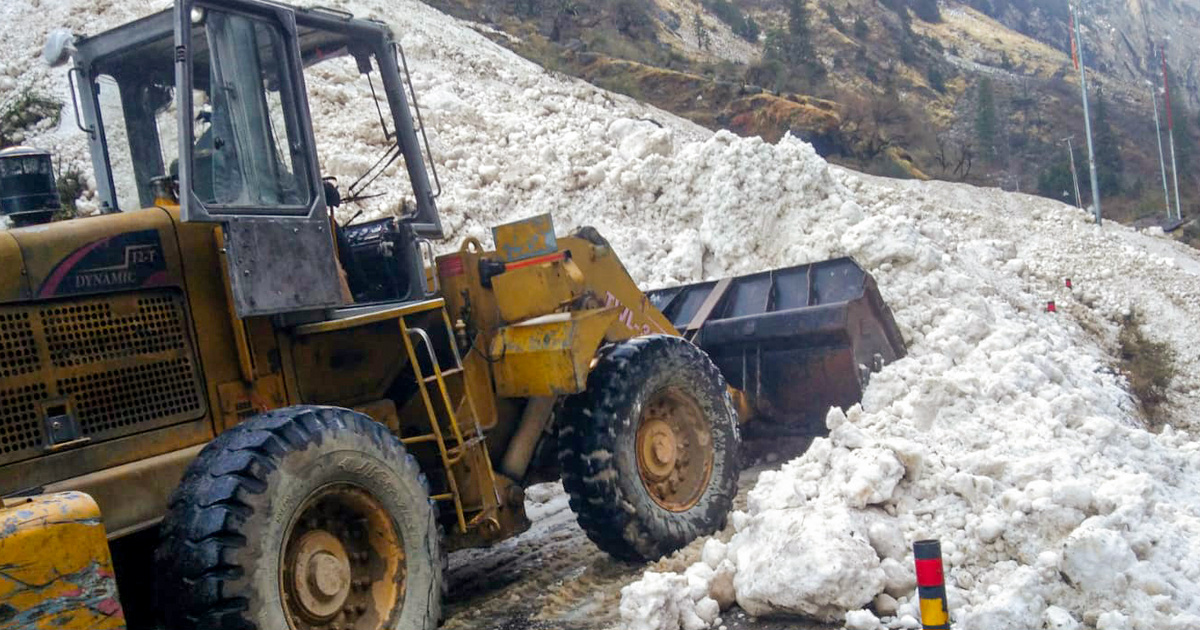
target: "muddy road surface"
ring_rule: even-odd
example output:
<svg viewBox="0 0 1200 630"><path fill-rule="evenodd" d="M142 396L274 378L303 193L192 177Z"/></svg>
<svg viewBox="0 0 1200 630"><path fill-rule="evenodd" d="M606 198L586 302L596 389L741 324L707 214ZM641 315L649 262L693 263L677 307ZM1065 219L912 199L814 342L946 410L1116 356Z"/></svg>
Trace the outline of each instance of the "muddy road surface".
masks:
<svg viewBox="0 0 1200 630"><path fill-rule="evenodd" d="M638 578L646 570L682 570L699 559L699 545L693 545L655 563L633 564L616 561L594 546L577 524L560 483L534 485L527 492L526 507L533 525L526 533L489 548L458 551L450 555L447 579L450 593L446 605L445 630L621 630L619 612L620 588ZM785 442L751 443L745 459L756 463L742 472L735 509L745 509L746 495L761 471L778 466L784 460L802 452L810 440L796 437ZM824 630L835 628L796 619L754 619L735 606L721 615L726 630ZM726 538L733 533L729 527L722 535Z"/></svg>

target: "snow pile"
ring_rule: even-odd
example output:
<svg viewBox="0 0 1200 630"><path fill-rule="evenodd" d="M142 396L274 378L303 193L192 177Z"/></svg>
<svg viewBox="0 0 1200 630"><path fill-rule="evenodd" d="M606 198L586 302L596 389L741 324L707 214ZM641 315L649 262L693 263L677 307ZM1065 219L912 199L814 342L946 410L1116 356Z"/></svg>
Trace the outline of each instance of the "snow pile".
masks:
<svg viewBox="0 0 1200 630"><path fill-rule="evenodd" d="M1029 205L1001 218L993 214L998 193L980 190L969 206L947 209L948 192L962 189L944 184L875 185L833 169L833 184L810 200L792 199L798 205L823 204L833 196L855 199L864 209L822 217L822 223L850 225L830 244L795 238L793 244L853 255L874 273L909 343L910 355L874 376L861 405L828 413L829 438L817 440L805 455L759 477L745 511L732 519L736 532L728 544L737 603L751 615L797 614L856 628L919 627L911 542L928 537L942 540L951 610L961 627L997 630L1055 627L1147 629L1200 627L1200 460L1200 445L1187 432L1170 427L1158 435L1147 432L1121 377L1109 368L1106 328L1134 299L1157 316L1196 312L1187 297L1168 309L1150 292L1165 283L1195 284L1196 275L1158 273L1175 265L1136 263L1146 252L1112 245L1139 236L1115 225L1096 232L1077 211L1014 195ZM1062 277L1104 275L1062 255L1064 243L1109 259L1109 269L1127 268L1146 296L1116 281L1080 296L1052 289ZM676 628L640 617L643 586L640 581L623 590L623 619L633 627ZM1195 382L1194 354L1184 356L1183 388ZM1044 312L1045 295L1056 296L1069 316ZM1172 261L1195 264L1193 253L1169 247ZM1162 318L1167 338L1192 335ZM937 215L957 212L962 222L953 229Z"/></svg>
<svg viewBox="0 0 1200 630"><path fill-rule="evenodd" d="M733 579L735 568L733 562L727 557L727 546L714 538L705 542L701 554L701 561L687 568L683 574L648 571L636 585L623 587L620 609L621 618L628 624L625 630L653 630L666 627L699 630L721 624L720 611L731 606L735 598Z"/></svg>
<svg viewBox="0 0 1200 630"><path fill-rule="evenodd" d="M363 0L325 3L390 22L405 46L444 193L439 202L451 249L466 236L488 241L491 225L551 211L561 233L592 224L610 240L637 281L651 287L852 255L874 275L909 345L909 356L874 376L861 407L829 413L830 437L759 480L728 544L709 540L698 563L682 574L650 574L624 591L621 612L628 628L690 628L717 625L718 611L736 602L752 614L797 613L861 628L918 626L910 547L917 538L939 538L943 543L952 611L961 627L997 630L1012 628L1197 628L1200 619L1200 452L1191 423L1200 407L1200 339L1191 329L1200 316L1200 263L1194 253L1168 240L1110 225L1094 229L1083 213L1052 201L957 185L873 180L827 165L807 144L788 137L776 145L703 130L662 112L546 72L494 45L473 30L413 0ZM346 63L315 66L309 82L323 172L346 184L359 176L385 148L367 89ZM62 25L92 33L163 7L164 2L131 0L74 6L66 0L0 3L0 19L21 26L0 41L0 59L19 68L13 90L36 86L69 102L65 69L45 69L35 59L47 30ZM1118 317L1138 307L1152 337L1169 342L1179 353L1169 429L1149 434L1112 363ZM408 192L402 169L393 168L372 192L385 195L339 209L344 220L364 208L367 218L394 211ZM86 160L85 142L67 109L59 128L30 139L70 163ZM1044 312L1049 298L1058 302L1058 314Z"/></svg>

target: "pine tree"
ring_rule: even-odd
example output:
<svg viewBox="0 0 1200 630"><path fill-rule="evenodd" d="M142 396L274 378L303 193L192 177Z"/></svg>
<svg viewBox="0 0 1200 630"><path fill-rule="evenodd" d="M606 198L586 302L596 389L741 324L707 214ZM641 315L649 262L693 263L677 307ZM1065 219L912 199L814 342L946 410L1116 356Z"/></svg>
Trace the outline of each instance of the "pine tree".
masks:
<svg viewBox="0 0 1200 630"><path fill-rule="evenodd" d="M942 22L937 0L910 0L910 5L917 17L923 21L930 23Z"/></svg>
<svg viewBox="0 0 1200 630"><path fill-rule="evenodd" d="M1074 193L1074 181L1071 174L1069 158L1062 158L1054 163L1041 173L1038 178L1037 189L1039 195L1073 205L1077 203ZM1081 163L1082 158L1077 154L1076 162Z"/></svg>
<svg viewBox="0 0 1200 630"><path fill-rule="evenodd" d="M542 11L542 4L541 0L514 0L514 11L518 16L529 17L535 17L540 15Z"/></svg>
<svg viewBox="0 0 1200 630"><path fill-rule="evenodd" d="M789 20L787 32L776 29L768 32L765 47L765 55L767 59L780 61L790 66L817 66L812 44L809 26L809 16L803 0L788 0Z"/></svg>
<svg viewBox="0 0 1200 630"><path fill-rule="evenodd" d="M864 18L860 15L855 18L853 29L855 37L859 39L864 39L869 33L869 28Z"/></svg>
<svg viewBox="0 0 1200 630"><path fill-rule="evenodd" d="M1190 166L1196 151L1196 147L1191 132L1191 124L1185 104L1183 84L1179 82L1176 74L1168 68L1168 72L1170 91L1170 101L1174 130L1175 151L1177 168L1182 179L1186 174L1191 173Z"/></svg>
<svg viewBox="0 0 1200 630"><path fill-rule="evenodd" d="M655 40L653 25L653 21L644 3L640 0L613 0L610 8L614 24L619 32L635 40Z"/></svg>
<svg viewBox="0 0 1200 630"><path fill-rule="evenodd" d="M564 33L570 26L574 18L578 17L579 7L576 0L554 0L552 4L552 29L550 35L550 39L555 42L559 42L562 40Z"/></svg>
<svg viewBox="0 0 1200 630"><path fill-rule="evenodd" d="M1119 140L1109 118L1102 88L1097 88L1092 118L1097 178L1101 194L1106 195L1119 194L1121 190L1121 176L1123 172L1123 162L1120 151Z"/></svg>
<svg viewBox="0 0 1200 630"><path fill-rule="evenodd" d="M936 64L931 64L927 70L927 78L931 88L940 93L944 93L946 89L945 83L945 79L941 71Z"/></svg>
<svg viewBox="0 0 1200 630"><path fill-rule="evenodd" d="M821 6L826 13L830 24L838 31L842 33L846 33L846 27L844 23L841 19L834 6L829 2L823 2Z"/></svg>
<svg viewBox="0 0 1200 630"><path fill-rule="evenodd" d="M746 15L744 26L737 33L749 42L757 42L761 33L761 29L753 17Z"/></svg>
<svg viewBox="0 0 1200 630"><path fill-rule="evenodd" d="M975 125L976 133L979 143L981 156L987 160L993 160L996 156L997 121L992 84L990 78L984 76L979 83Z"/></svg>
<svg viewBox="0 0 1200 630"><path fill-rule="evenodd" d="M694 14L693 25L696 35L698 48L702 50L709 50L711 43L711 35L709 29L705 24L699 12Z"/></svg>
<svg viewBox="0 0 1200 630"><path fill-rule="evenodd" d="M789 0L788 10L789 14L789 43L790 55L795 63L812 60L814 56L810 30L809 15L804 0Z"/></svg>

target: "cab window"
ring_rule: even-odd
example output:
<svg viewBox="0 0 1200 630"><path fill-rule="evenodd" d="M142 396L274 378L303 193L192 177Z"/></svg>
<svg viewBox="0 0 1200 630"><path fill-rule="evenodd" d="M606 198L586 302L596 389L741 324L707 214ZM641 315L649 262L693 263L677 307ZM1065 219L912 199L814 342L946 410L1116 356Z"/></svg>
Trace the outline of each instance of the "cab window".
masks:
<svg viewBox="0 0 1200 630"><path fill-rule="evenodd" d="M305 210L312 199L305 148L300 133L297 92L286 62L288 52L282 34L273 24L250 17L209 10L192 30L192 58L194 142L192 149L192 191L206 207L265 208L292 207Z"/></svg>

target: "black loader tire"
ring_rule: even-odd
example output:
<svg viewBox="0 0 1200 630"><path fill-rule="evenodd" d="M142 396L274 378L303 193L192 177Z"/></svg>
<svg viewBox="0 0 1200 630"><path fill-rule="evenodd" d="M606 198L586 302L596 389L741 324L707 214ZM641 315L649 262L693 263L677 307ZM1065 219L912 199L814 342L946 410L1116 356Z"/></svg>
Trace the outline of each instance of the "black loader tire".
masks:
<svg viewBox="0 0 1200 630"><path fill-rule="evenodd" d="M587 536L599 547L616 558L631 561L654 560L724 527L737 488L739 439L737 419L723 376L703 351L680 337L654 334L602 347L587 381L587 389L566 399L559 417L559 454L564 486L570 496L570 504ZM692 498L669 510L655 498L651 482L644 481L637 447L644 441L639 429L647 424L646 410L666 393L685 400L681 404L696 411L696 425L705 424L710 439L693 440L711 457L704 479L694 475Z"/></svg>
<svg viewBox="0 0 1200 630"><path fill-rule="evenodd" d="M202 450L171 497L155 556L158 572L158 599L166 627L172 630L301 630L320 627L431 630L438 624L441 606L443 562L438 528L426 480L414 458L384 426L359 413L336 407L296 406L263 413L223 433Z"/></svg>

